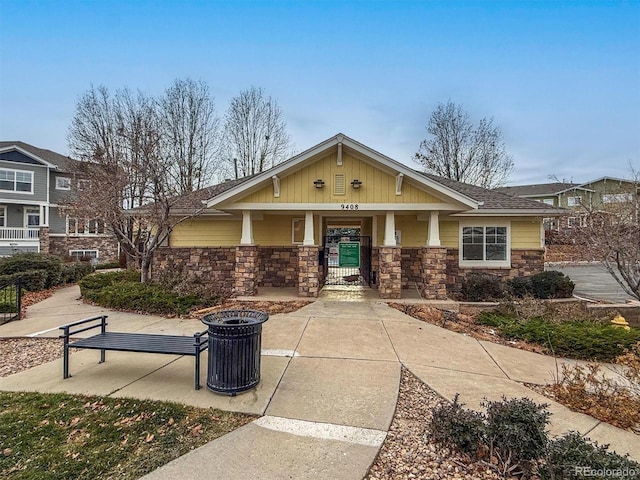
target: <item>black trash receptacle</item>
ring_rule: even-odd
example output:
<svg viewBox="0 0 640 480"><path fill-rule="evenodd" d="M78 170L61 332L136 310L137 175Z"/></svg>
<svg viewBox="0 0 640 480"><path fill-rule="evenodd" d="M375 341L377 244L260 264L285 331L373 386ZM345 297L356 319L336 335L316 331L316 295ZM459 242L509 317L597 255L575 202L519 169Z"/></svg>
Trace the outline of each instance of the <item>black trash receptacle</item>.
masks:
<svg viewBox="0 0 640 480"><path fill-rule="evenodd" d="M238 393L255 387L260 380L261 340L262 324L270 318L266 312L251 310L223 310L203 316L202 322L208 326L208 360L207 387L214 392L234 395Z"/></svg>

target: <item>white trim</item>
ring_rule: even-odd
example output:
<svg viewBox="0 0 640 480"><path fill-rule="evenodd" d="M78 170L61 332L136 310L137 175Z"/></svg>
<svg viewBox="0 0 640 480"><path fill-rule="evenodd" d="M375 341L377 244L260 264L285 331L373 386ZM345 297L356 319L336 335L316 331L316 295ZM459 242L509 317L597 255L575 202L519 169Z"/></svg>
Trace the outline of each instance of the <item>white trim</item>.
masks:
<svg viewBox="0 0 640 480"><path fill-rule="evenodd" d="M303 230L304 228L304 224L305 218L303 217L293 217L291 220L291 243L294 245L302 245L304 240L304 235L302 241L296 241L295 238L295 223L298 222L302 221L303 223Z"/></svg>
<svg viewBox="0 0 640 480"><path fill-rule="evenodd" d="M26 207L23 210L23 224L24 228L36 228L42 225L42 220L41 205L37 209L35 206L31 207L24 206ZM38 225L28 225L28 219L29 215L35 215L37 210L38 218ZM31 212L28 211L31 210Z"/></svg>
<svg viewBox="0 0 640 480"><path fill-rule="evenodd" d="M402 195L402 187L404 175L403 173L398 173L396 176L396 190L395 192L396 196Z"/></svg>
<svg viewBox="0 0 640 480"><path fill-rule="evenodd" d="M315 245L314 226L314 217L312 211L306 211L305 214L304 232L304 236L303 245L310 246Z"/></svg>
<svg viewBox="0 0 640 480"><path fill-rule="evenodd" d="M9 171L14 173L14 180L13 179L14 186L14 190L9 190L0 188L0 192L15 194L25 194L32 195L34 194L34 190L35 172L27 170L23 170L1 167L0 166L0 171ZM18 181L17 182L16 175L18 173L23 173L31 175L31 187L30 191L20 191L16 189ZM7 180L0 180L1 181L9 181ZM27 183L25 182L19 182L22 183ZM48 186L47 189L48 192Z"/></svg>
<svg viewBox="0 0 640 480"><path fill-rule="evenodd" d="M397 242L395 234L395 211L387 211L385 218L385 230L383 242L383 246L397 246Z"/></svg>
<svg viewBox="0 0 640 480"><path fill-rule="evenodd" d="M254 245L251 214L251 210L242 210L242 231L240 243L241 246L245 246Z"/></svg>
<svg viewBox="0 0 640 480"><path fill-rule="evenodd" d="M71 181L72 181L71 177L56 176L55 179L55 189L57 190L66 191L70 191L71 189ZM67 180L69 186L65 187L59 185L59 180Z"/></svg>
<svg viewBox="0 0 640 480"><path fill-rule="evenodd" d="M506 210L486 209L473 211L469 211L450 214L450 216L461 217L473 217L496 216L533 216L556 217L563 216L571 212L570 210L556 206L553 210L537 209L510 209Z"/></svg>
<svg viewBox="0 0 640 480"><path fill-rule="evenodd" d="M459 241L458 262L460 268L511 268L511 222L497 222L489 220L475 222L471 221L459 222L458 230ZM467 227L506 227L506 259L498 261L476 260L463 260L463 228ZM487 244L483 242L483 257L485 256L486 251L484 247ZM482 235L486 237L486 230Z"/></svg>
<svg viewBox="0 0 640 480"><path fill-rule="evenodd" d="M269 210L302 211L312 210L315 211L343 211L340 205L347 204L358 204L358 211L365 211L370 212L380 211L384 212L389 210L400 211L423 211L428 210L451 211L458 211L460 207L455 205L446 203L362 203L347 201L335 201L327 203L239 203L223 207L227 210Z"/></svg>
<svg viewBox="0 0 640 480"><path fill-rule="evenodd" d="M276 166L208 200L207 208L218 206L224 202L230 200L239 195L245 195L252 189L261 185L273 175L284 176L300 169L320 156L335 147L340 143L365 156L368 160L381 165L394 172L394 174L401 173L413 180L419 185L435 191L469 208L477 208L481 203L448 187L437 182L380 153L341 134L338 134Z"/></svg>
<svg viewBox="0 0 640 480"><path fill-rule="evenodd" d="M88 257L83 253L89 252L95 252L97 256L93 257L89 257L92 258L99 259L99 249L89 248L85 249L70 249L69 252L69 256L74 256L73 253L77 253L82 252L83 254L78 257L78 258L83 257Z"/></svg>
<svg viewBox="0 0 640 480"><path fill-rule="evenodd" d="M440 247L441 245L439 227L439 211L431 211L428 226L428 235L427 246L432 247Z"/></svg>
<svg viewBox="0 0 640 480"><path fill-rule="evenodd" d="M43 164L42 166L50 167L57 170L58 166L53 164L30 152L16 145L12 145L0 149L0 153L4 153L10 151L15 150ZM1 159L4 161L14 163L21 163L19 162L12 162L11 160Z"/></svg>

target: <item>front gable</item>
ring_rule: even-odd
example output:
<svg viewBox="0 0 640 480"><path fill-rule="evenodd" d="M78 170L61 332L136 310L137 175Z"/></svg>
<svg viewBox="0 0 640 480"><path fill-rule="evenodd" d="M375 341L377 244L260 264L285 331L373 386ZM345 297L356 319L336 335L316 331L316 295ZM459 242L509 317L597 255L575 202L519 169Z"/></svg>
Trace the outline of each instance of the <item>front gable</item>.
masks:
<svg viewBox="0 0 640 480"><path fill-rule="evenodd" d="M24 150L17 146L11 146L0 149L0 161L2 161L20 164L40 166L56 168L53 164L31 153Z"/></svg>
<svg viewBox="0 0 640 480"><path fill-rule="evenodd" d="M267 209L333 209L346 204L356 206L361 210L373 210L391 205L401 208L414 209L424 208L461 211L477 208L478 202L415 172L407 167L384 156L342 135L338 135L268 171L264 172L208 201L207 206L218 210Z"/></svg>

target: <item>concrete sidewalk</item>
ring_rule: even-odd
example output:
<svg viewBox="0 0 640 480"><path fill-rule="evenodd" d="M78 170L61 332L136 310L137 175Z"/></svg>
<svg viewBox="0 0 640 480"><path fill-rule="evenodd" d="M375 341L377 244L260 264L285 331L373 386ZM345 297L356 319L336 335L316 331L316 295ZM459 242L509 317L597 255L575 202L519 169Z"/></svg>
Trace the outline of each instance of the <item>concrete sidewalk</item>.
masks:
<svg viewBox="0 0 640 480"><path fill-rule="evenodd" d="M640 460L640 437L569 410L523 386L523 382L543 384L550 382L558 366L553 358L473 339L414 319L379 301L336 301L321 299L287 315L273 315L263 328L262 381L256 389L233 398L215 394L204 388L196 392L192 386L193 358L107 351L107 362L98 365L99 352L83 351L71 355L71 378L62 381L61 359L0 380L0 390L65 392L176 401L191 405L257 414L261 418L156 470L145 478L156 479L208 477L213 470L225 478L317 478L362 479L377 454L391 422L397 398L401 363L447 399L457 394L470 408L478 408L481 400L527 396L540 403L549 403L552 414L550 430L554 435L574 429L599 442L609 443L612 449ZM58 325L99 313L109 314L109 330L190 335L204 327L197 319L176 319L112 312L81 304L77 287L69 287L29 309L27 319L0 326L0 336L58 336ZM202 378L206 378L206 369L203 365Z"/></svg>

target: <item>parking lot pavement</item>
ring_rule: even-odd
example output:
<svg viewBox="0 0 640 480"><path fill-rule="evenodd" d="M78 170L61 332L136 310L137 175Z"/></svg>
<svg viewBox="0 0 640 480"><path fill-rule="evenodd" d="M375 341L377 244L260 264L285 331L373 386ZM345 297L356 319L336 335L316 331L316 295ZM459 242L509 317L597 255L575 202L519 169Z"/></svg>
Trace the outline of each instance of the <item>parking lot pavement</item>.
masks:
<svg viewBox="0 0 640 480"><path fill-rule="evenodd" d="M575 284L574 295L591 299L612 303L623 303L635 299L625 293L621 287L603 265L598 263L594 264L549 264L545 265L545 270L556 270L561 272L568 276Z"/></svg>

